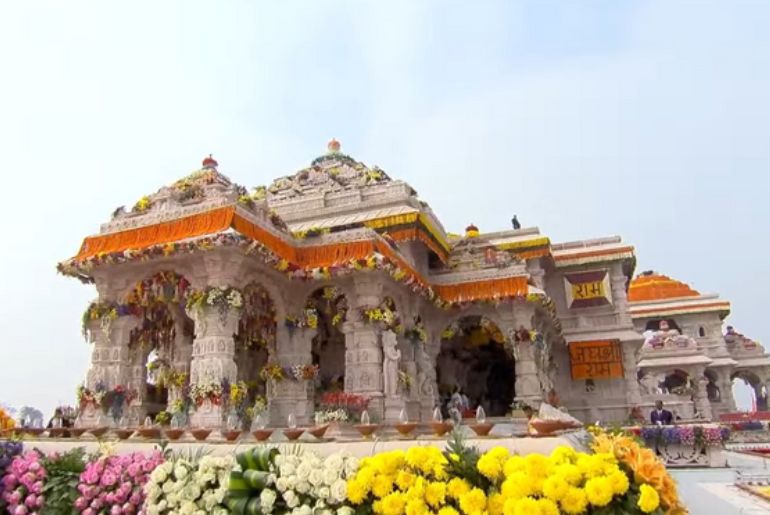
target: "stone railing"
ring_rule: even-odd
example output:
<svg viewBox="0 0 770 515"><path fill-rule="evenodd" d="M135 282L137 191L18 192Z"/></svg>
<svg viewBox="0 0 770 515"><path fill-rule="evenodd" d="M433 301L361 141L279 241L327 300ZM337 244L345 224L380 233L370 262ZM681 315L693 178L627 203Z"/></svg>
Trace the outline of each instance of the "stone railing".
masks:
<svg viewBox="0 0 770 515"><path fill-rule="evenodd" d="M653 449L668 467L726 467L726 458L724 452L724 447L730 435L730 431L728 427L716 424L687 424L672 426L650 426L627 428L630 432L640 437L649 448Z"/></svg>

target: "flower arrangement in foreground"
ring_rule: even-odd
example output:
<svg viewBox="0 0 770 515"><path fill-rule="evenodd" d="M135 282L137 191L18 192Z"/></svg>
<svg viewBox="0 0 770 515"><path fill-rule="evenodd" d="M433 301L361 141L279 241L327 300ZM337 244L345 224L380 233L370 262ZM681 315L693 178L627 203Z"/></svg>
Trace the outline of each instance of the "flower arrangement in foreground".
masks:
<svg viewBox="0 0 770 515"><path fill-rule="evenodd" d="M699 425L661 426L648 426L641 428L640 433L643 440L649 445L662 445L679 444L697 447L697 448L714 447L722 446L729 439L730 431L728 427L715 424Z"/></svg>
<svg viewBox="0 0 770 515"><path fill-rule="evenodd" d="M189 457L180 457L166 461L154 470L144 488L146 498L144 507L141 513L147 515L156 515L182 513L212 513L216 515L224 515L229 513L224 503L230 473L235 463L232 456L215 457L211 456L204 456L198 460Z"/></svg>
<svg viewBox="0 0 770 515"><path fill-rule="evenodd" d="M3 500L7 505L8 513L23 515L41 509L44 503L43 488L47 473L41 461L41 454L35 451L28 451L15 457L7 469L2 481L3 489Z"/></svg>
<svg viewBox="0 0 770 515"><path fill-rule="evenodd" d="M144 502L144 494L143 487L148 480L151 472L163 462L163 457L160 452L155 451L147 455L138 453L116 456L105 456L87 464L85 471L80 476L80 481L77 486L78 496L74 503L75 508L85 515L94 515L104 513L138 513Z"/></svg>
<svg viewBox="0 0 770 515"><path fill-rule="evenodd" d="M323 459L313 452L299 450L282 454L275 448L257 447L237 455L239 470L231 472L227 500L228 507L233 514L288 514L301 515L322 514L353 515L354 510L345 504L347 497L347 483L359 467L358 459L342 454L333 454Z"/></svg>
<svg viewBox="0 0 770 515"><path fill-rule="evenodd" d="M431 447L418 447L382 453L362 460L360 469L347 485L348 500L362 513L370 512L386 515L435 512L441 515L467 514L512 515L543 514L672 514L687 513L678 499L673 481L651 451L641 448L627 437L615 437L600 433L593 444L594 454L581 453L565 446L555 449L549 457L537 453L525 456L511 455L504 447L496 447L483 454L464 445L456 433L445 453Z"/></svg>

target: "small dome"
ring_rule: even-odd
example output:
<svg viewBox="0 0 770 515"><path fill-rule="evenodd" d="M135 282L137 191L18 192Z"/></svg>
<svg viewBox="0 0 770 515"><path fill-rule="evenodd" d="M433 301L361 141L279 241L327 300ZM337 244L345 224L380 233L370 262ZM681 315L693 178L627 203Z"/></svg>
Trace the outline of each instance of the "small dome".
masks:
<svg viewBox="0 0 770 515"><path fill-rule="evenodd" d="M664 275L651 272L645 272L632 280L629 286L628 300L634 302L654 300L671 299L686 297L696 297L701 294L684 283L676 280Z"/></svg>
<svg viewBox="0 0 770 515"><path fill-rule="evenodd" d="M213 158L211 154L208 154L210 155L205 158L204 158L202 162L202 166L205 168L212 168L216 169L218 166L218 162L214 159Z"/></svg>
<svg viewBox="0 0 770 515"><path fill-rule="evenodd" d="M341 146L340 142L333 138L328 142L327 147L329 153L336 153L340 151Z"/></svg>

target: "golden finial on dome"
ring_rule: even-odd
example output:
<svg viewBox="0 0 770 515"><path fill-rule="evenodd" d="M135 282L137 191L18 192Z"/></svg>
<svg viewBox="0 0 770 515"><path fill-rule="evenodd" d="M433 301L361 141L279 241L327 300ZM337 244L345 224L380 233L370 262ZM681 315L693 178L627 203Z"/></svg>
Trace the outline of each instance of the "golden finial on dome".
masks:
<svg viewBox="0 0 770 515"><path fill-rule="evenodd" d="M341 148L340 142L333 138L328 142L327 147L329 153L338 153L340 150L340 146Z"/></svg>
<svg viewBox="0 0 770 515"><path fill-rule="evenodd" d="M479 236L479 231L478 227L473 224L471 224L466 227L466 238L475 238Z"/></svg>
<svg viewBox="0 0 770 515"><path fill-rule="evenodd" d="M212 154L208 154L210 155L202 160L202 166L205 168L211 168L216 169L218 166L218 162L214 159L213 158Z"/></svg>

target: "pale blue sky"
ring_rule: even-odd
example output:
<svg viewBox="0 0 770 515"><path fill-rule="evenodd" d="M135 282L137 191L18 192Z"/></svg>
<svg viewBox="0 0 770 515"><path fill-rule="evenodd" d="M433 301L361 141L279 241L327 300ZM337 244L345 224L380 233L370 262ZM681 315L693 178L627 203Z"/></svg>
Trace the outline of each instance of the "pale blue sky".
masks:
<svg viewBox="0 0 770 515"><path fill-rule="evenodd" d="M74 402L74 389L84 376L90 348L80 339L80 315L95 291L55 274L55 263L74 254L83 236L95 232L116 206L127 204L196 168L204 155L213 152L225 174L247 186L262 184L310 163L332 136L342 141L344 151L411 183L451 230L459 231L471 221L484 230L507 229L512 213L557 241L619 234L637 247L639 271L654 268L733 301L735 327L761 341L769 336L765 323L770 270L768 121L770 117L770 4L763 2L543 2L193 2L42 2L17 0L0 4L0 142L4 185L0 211L3 226L0 403L36 405L48 412L56 402Z"/></svg>

